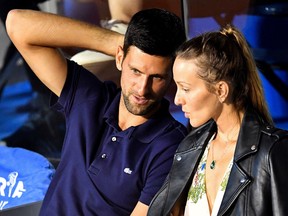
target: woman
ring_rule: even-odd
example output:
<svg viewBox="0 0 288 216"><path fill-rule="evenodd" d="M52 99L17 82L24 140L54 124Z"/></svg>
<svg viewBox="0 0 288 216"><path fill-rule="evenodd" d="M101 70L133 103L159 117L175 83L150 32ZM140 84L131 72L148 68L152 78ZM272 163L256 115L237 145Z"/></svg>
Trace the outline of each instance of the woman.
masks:
<svg viewBox="0 0 288 216"><path fill-rule="evenodd" d="M181 143L175 155L172 168L163 186L151 202L148 215L152 216L167 215L183 215L187 216L194 215L262 215L288 215L288 174L285 170L288 164L288 132L274 127L266 105L260 80L253 57L243 36L235 27L227 26L217 32L210 32L185 42L178 50L173 68L174 78L177 85L177 93L175 97L175 103L182 106L182 110L190 121L191 126L195 128Z"/></svg>

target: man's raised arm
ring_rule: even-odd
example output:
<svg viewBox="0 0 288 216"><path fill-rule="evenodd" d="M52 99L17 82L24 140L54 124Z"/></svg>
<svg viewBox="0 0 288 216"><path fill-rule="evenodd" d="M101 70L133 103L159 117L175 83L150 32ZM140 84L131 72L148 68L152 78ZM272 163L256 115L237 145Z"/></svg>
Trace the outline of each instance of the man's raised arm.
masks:
<svg viewBox="0 0 288 216"><path fill-rule="evenodd" d="M67 74L67 67L66 60L57 48L74 47L84 48L86 49L95 50L114 56L118 46L123 44L124 37L118 33L83 22L53 14L43 12L28 10L16 10L9 11L6 22L7 32L10 38L34 72L45 85L52 91L59 96L64 85Z"/></svg>

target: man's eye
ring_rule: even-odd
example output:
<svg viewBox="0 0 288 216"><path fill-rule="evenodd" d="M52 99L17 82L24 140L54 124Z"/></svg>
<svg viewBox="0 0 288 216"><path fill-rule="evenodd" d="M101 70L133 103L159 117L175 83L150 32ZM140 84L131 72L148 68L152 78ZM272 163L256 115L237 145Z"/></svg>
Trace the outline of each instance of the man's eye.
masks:
<svg viewBox="0 0 288 216"><path fill-rule="evenodd" d="M159 81L163 79L163 77L158 76L154 76L153 78L154 80L158 80Z"/></svg>
<svg viewBox="0 0 288 216"><path fill-rule="evenodd" d="M134 74L139 74L140 72L139 71L135 69L131 69Z"/></svg>

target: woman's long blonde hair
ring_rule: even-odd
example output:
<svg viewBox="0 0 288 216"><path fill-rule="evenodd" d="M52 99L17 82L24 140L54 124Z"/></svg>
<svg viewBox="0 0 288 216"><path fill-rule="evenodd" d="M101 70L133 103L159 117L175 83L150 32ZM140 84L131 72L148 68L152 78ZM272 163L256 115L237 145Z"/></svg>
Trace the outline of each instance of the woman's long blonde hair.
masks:
<svg viewBox="0 0 288 216"><path fill-rule="evenodd" d="M201 69L198 74L206 83L209 90L212 90L214 84L221 80L225 81L229 84L230 92L228 100L233 104L238 111L245 111L248 107L253 109L265 123L272 124L273 126L273 121L269 113L265 99L261 82L257 69L256 64L250 49L244 37L240 31L231 25L227 25L217 32L211 32L205 33L186 42L177 50L176 57L187 60L191 59L196 60L197 66Z"/></svg>

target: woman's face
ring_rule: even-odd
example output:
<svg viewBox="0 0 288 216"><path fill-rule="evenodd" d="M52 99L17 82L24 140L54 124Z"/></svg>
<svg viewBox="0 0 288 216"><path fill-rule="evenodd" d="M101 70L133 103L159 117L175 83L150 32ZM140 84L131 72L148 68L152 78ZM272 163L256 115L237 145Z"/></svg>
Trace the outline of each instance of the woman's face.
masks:
<svg viewBox="0 0 288 216"><path fill-rule="evenodd" d="M221 112L222 106L220 102L216 93L208 91L207 87L204 80L200 79L197 73L200 69L195 63L195 60L187 60L176 58L174 63L173 70L174 79L176 83L177 87L177 91L174 101L176 105L181 105L186 118L189 118L191 126L196 127L200 126L205 123L212 118L216 119L214 118Z"/></svg>

